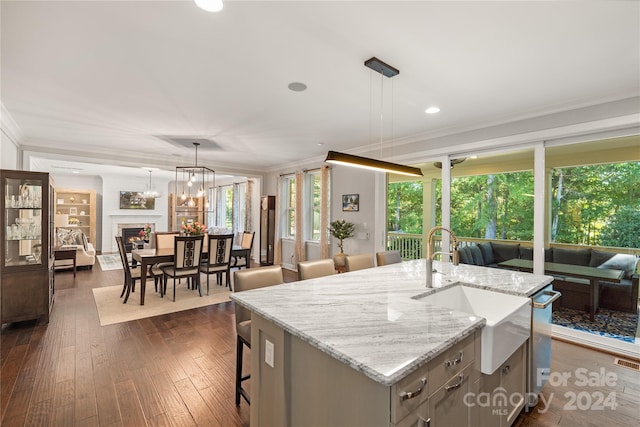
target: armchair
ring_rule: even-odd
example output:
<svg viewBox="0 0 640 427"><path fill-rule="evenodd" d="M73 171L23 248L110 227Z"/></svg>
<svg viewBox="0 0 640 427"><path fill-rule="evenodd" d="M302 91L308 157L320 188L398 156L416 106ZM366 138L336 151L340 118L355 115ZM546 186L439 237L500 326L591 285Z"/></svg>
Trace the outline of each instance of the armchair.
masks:
<svg viewBox="0 0 640 427"><path fill-rule="evenodd" d="M73 230L58 228L56 232L56 247L63 248L76 248L76 267L88 266L91 270L96 260L96 251L94 247L87 239L86 235L82 232L78 230ZM59 269L68 268L72 267L72 260L55 260L54 268Z"/></svg>

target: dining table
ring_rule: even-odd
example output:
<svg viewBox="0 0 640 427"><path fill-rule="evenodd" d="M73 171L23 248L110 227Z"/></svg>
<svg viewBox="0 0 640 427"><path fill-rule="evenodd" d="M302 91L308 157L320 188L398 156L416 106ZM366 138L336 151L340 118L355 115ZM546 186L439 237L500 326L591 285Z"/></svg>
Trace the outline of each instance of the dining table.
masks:
<svg viewBox="0 0 640 427"><path fill-rule="evenodd" d="M174 248L161 248L157 249L151 248L144 248L142 249L133 249L131 252L134 264L139 263L141 271L140 288L140 305L144 305L146 282L148 271L154 264L174 261ZM231 267L236 266L238 257L246 257L249 262L250 248L244 248L239 245L233 245L231 253L231 257L235 260ZM208 247L203 248L203 257L207 254ZM247 263L247 268L250 268L250 262Z"/></svg>

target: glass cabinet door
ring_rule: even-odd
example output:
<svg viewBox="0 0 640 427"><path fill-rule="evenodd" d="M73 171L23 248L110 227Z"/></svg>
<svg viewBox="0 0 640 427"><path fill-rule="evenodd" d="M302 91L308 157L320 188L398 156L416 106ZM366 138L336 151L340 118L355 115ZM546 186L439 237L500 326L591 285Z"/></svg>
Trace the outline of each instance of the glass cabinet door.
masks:
<svg viewBox="0 0 640 427"><path fill-rule="evenodd" d="M9 267L27 265L41 265L48 262L43 259L42 237L43 219L43 186L47 184L42 179L20 179L7 177L2 184L4 192L4 243L5 247L3 263L3 267ZM48 191L47 187L44 191Z"/></svg>

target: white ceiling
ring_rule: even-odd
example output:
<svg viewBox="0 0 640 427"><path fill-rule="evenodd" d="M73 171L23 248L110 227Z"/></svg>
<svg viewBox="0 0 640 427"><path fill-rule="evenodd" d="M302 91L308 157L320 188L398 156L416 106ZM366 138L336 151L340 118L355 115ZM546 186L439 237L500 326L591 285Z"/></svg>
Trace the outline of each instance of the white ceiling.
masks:
<svg viewBox="0 0 640 427"><path fill-rule="evenodd" d="M193 164L194 150L169 143L165 137L198 138L214 141L200 146L199 163L220 170L267 170L325 155L327 150L349 151L385 140L438 132L451 132L640 95L640 2L568 2L284 1L226 1L223 11L214 15L198 9L191 0L177 1L1 1L1 100L22 132L22 144L30 150L61 154L60 159L75 153L89 160L106 159L106 163L127 164L125 160L156 166ZM398 76L387 80L362 64L373 55L401 70ZM309 90L294 93L286 87L292 82L304 82ZM424 109L434 104L442 109L437 115L425 115Z"/></svg>

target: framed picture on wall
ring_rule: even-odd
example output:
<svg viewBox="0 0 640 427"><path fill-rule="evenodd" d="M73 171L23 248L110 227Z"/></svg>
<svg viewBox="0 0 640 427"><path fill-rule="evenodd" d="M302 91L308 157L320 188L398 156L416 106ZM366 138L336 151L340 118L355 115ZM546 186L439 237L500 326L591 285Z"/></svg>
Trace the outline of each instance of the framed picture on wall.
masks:
<svg viewBox="0 0 640 427"><path fill-rule="evenodd" d="M342 210L345 211L359 211L359 194L348 194L346 195L342 195Z"/></svg>
<svg viewBox="0 0 640 427"><path fill-rule="evenodd" d="M142 192L120 191L120 209L138 209L151 210L155 209L155 198L145 196Z"/></svg>

